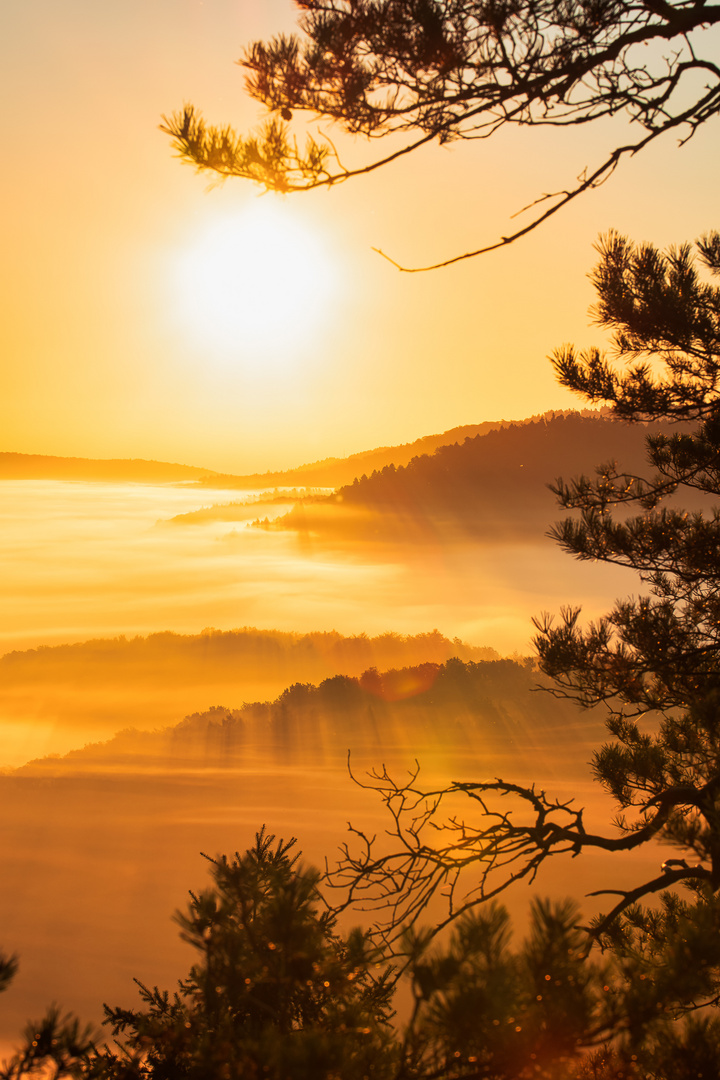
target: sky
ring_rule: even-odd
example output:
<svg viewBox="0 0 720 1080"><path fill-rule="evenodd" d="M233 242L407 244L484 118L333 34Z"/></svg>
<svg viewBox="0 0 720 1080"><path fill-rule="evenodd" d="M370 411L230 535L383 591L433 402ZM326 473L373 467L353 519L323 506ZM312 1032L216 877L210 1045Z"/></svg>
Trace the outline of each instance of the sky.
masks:
<svg viewBox="0 0 720 1080"><path fill-rule="evenodd" d="M239 181L216 187L177 161L160 119L191 101L213 122L252 130L264 111L245 95L238 60L246 43L294 27L292 0L5 0L0 6L0 92L4 167L0 175L0 452L170 461L241 474L289 468L490 420L521 418L584 404L557 386L547 357L558 345L603 343L587 314L594 297L588 278L598 234L611 228L662 245L683 242L716 227L720 128L716 119L681 150L662 140L528 238L502 251L431 274L401 274L372 250L376 246L406 265L431 263L494 240L512 228L512 215L544 192L562 190L626 133L622 122L579 129L502 131L489 141L433 146L352 183L280 199ZM0 650L31 650L44 663L42 647L103 637L111 680L100 685L89 678L92 642L73 673L59 651L56 681L6 680L0 707L0 773L5 765L105 737L115 723L155 727L169 718L164 683L125 680L119 635L243 628L348 634L440 633L504 652L529 653L533 614L581 603L591 619L628 588L623 569L570 562L544 535L529 543L500 533L495 544L452 544L439 528L435 544L325 544L308 535L242 528L256 507L205 524L167 525L170 517L236 492L5 480L0 518L2 619ZM251 775L225 792L211 775L185 787L132 777L124 787L99 779L63 787L13 784L12 812L0 816L8 838L0 925L23 962L0 1021L0 1046L53 999L91 1019L104 999L135 1003L131 975L165 986L179 973L169 914L199 877L197 851L242 848L260 823L300 832L304 849L318 860L335 845L360 788L340 797L347 766L344 746L335 764ZM282 668L273 687L201 687L185 700L183 679L172 680L178 713L282 692ZM367 159L368 145L330 132L348 166ZM562 731L563 746L584 755L583 743Z"/></svg>
<svg viewBox="0 0 720 1080"><path fill-rule="evenodd" d="M237 60L250 40L293 28L295 14L290 0L63 0L8 1L0 14L0 62L5 160L2 176L0 450L73 456L153 458L236 472L276 469L402 442L480 420L514 419L582 403L557 386L546 356L562 343L603 343L586 314L594 296L588 278L598 234L611 228L663 245L682 242L717 226L719 122L709 124L681 150L668 138L622 166L613 178L529 237L508 249L432 274L402 275L371 250L377 246L405 264L434 262L505 234L512 214L542 193L567 187L616 132L609 128L504 131L489 141L430 147L372 175L332 189L277 198L239 180L208 190L208 180L175 160L167 138L158 129L161 117L191 100L212 121L249 129L263 120L263 109L246 96ZM369 147L347 138L338 143L347 162L362 161Z"/></svg>

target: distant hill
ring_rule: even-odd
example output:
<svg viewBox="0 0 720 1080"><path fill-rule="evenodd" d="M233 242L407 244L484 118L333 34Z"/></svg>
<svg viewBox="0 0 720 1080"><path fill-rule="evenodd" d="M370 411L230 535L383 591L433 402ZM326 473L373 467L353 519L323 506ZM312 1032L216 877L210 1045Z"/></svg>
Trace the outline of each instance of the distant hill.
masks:
<svg viewBox="0 0 720 1080"><path fill-rule="evenodd" d="M193 481L200 487L236 489L240 490L289 486L335 488L349 483L365 473L381 470L388 465L403 466L419 454L431 454L439 447L513 424L533 422L529 421L510 422L502 420L457 427L440 434L425 436L410 443L374 449L354 454L346 458L330 458L280 471L242 475L227 474L201 467L142 459L95 459L9 452L0 452L0 479L51 479L156 483Z"/></svg>
<svg viewBox="0 0 720 1080"><path fill-rule="evenodd" d="M0 479L49 479L99 481L110 482L166 483L198 480L202 476L210 487L214 474L206 469L181 464L134 459L94 459L2 452L0 456Z"/></svg>
<svg viewBox="0 0 720 1080"><path fill-rule="evenodd" d="M388 464L404 464L419 453L432 453L438 446L502 426L506 421L489 422L458 427L441 434L422 437L411 443L359 452L344 458L331 457L283 471L250 474L242 476L222 475L223 487L236 487L240 489L267 488L276 486L337 487L351 482L355 477L372 470L381 469ZM200 484L210 484L211 476Z"/></svg>
<svg viewBox="0 0 720 1080"><path fill-rule="evenodd" d="M560 776L572 762L574 769L603 731L602 717L590 717L572 702L534 691L540 678L531 661L504 659L468 663L453 657L442 664L430 663L380 672L372 667L356 678L337 674L317 684L295 682L271 702L248 703L236 708L215 707L188 716L178 724L154 732L125 729L106 742L89 744L62 757L38 759L17 770L22 774L58 774L120 768L168 768L199 769L229 767L263 758L283 763L307 761L321 764L326 754L398 752L404 749L421 756L445 749L462 756L463 748L481 749L493 766L523 771L538 767L537 752L551 752L550 775Z"/></svg>
<svg viewBox="0 0 720 1080"><path fill-rule="evenodd" d="M378 448L354 454L344 458L329 458L283 471L250 474L245 476L224 476L208 478L207 483L220 479L224 488L269 488L277 486L336 487L351 483L355 478L384 468L389 465L403 466L419 455L433 454L439 447L455 443L513 425L531 423L535 417L522 421L492 421L455 427L442 433L422 437L410 443ZM563 415L570 410L552 415Z"/></svg>
<svg viewBox="0 0 720 1080"><path fill-rule="evenodd" d="M126 727L151 728L172 723L187 713L219 701L243 702L272 699L289 685L300 680L321 681L338 673L353 677L372 667L385 668L443 662L454 656L474 661L500 658L493 648L469 645L457 638L451 640L436 630L411 636L393 633L345 636L335 631L300 633L244 628L229 631L209 630L193 635L164 632L143 636L102 639L10 652L0 658L0 714L28 724L52 724L57 731L112 732Z"/></svg>
<svg viewBox="0 0 720 1080"><path fill-rule="evenodd" d="M0 687L9 687L14 683L32 682L38 689L43 682L58 679L73 681L80 671L84 682L95 683L115 680L126 685L131 681L155 683L164 677L181 682L215 682L219 677L235 685L240 692L246 679L264 679L282 687L300 678L322 679L335 674L359 675L366 667L441 662L453 656L475 660L500 659L492 648L466 644L457 637L451 640L437 630L409 635L390 632L373 636L362 634L347 636L336 631L292 632L245 627L232 630L205 629L201 634L183 634L167 631L141 636L91 639L83 642L12 651L0 657Z"/></svg>
<svg viewBox="0 0 720 1080"><path fill-rule="evenodd" d="M271 522L255 522L266 528L295 529L312 533L402 539L482 537L489 539L517 534L541 536L562 513L547 485L560 476L567 480L582 473L593 475L597 466L616 459L624 470L639 474L648 473L645 440L648 433L675 430L664 424L633 425L594 415L571 413L544 417L529 422L504 426L415 457L402 467L391 463L340 488L333 495L302 500L286 515Z"/></svg>

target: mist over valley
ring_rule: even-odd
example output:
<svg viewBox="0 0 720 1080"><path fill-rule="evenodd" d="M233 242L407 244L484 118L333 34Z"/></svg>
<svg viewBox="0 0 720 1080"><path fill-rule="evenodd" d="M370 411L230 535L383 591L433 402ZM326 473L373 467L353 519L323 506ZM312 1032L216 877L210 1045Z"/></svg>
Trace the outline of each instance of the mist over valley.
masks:
<svg viewBox="0 0 720 1080"><path fill-rule="evenodd" d="M545 784L559 797L587 804L588 822L607 814L607 799L592 785L590 754L602 735L602 717L537 689L540 678L531 658L532 616L581 599L592 616L627 589L627 571L570 562L544 534L559 514L545 485L564 471L568 459L576 472L615 455L641 469L643 432L598 418L558 414L522 424L463 427L447 445L439 435L394 449L244 479L158 462L87 462L22 455L0 456L0 486L7 511L0 521L4 618L0 633L0 791L5 879L0 918L22 963L0 1025L5 1044L53 998L89 1019L99 1019L101 1000L133 1002L132 976L170 986L184 956L169 915L205 874L198 853L242 850L263 823L279 835L297 835L307 860L322 866L345 836L348 823L383 834L387 814L368 774L383 767L402 779L418 768L429 783L501 775ZM603 855L584 861L581 875L564 864L543 873L533 887L558 895L591 887L603 876ZM512 900L518 919L525 919L529 889Z"/></svg>

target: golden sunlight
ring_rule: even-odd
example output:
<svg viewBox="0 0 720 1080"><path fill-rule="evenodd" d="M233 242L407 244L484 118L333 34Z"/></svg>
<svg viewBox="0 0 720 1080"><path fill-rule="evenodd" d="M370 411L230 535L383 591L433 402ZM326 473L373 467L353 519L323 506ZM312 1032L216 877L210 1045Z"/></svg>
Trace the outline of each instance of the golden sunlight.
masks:
<svg viewBox="0 0 720 1080"><path fill-rule="evenodd" d="M222 361L276 358L290 366L310 343L314 333L327 318L337 294L338 268L324 239L279 199L257 199L240 213L206 222L191 236L182 252L175 256L172 277L174 317L183 330Z"/></svg>

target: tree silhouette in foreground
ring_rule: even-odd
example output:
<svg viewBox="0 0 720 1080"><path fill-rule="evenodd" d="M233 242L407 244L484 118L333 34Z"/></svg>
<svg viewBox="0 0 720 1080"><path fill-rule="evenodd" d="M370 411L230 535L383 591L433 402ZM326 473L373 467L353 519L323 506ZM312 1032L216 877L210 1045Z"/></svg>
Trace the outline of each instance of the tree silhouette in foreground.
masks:
<svg viewBox="0 0 720 1080"><path fill-rule="evenodd" d="M180 158L220 178L242 177L283 192L334 184L376 169L433 141L486 138L505 126L579 126L623 113L640 130L636 139L615 146L601 162L584 169L566 190L539 197L529 223L496 241L435 265L441 266L503 246L524 235L582 193L606 181L623 158L635 154L663 134L675 131L683 142L720 110L720 71L709 30L720 21L720 5L685 0L493 0L297 0L303 37L280 35L267 43L252 43L239 63L248 71L247 89L274 114L257 135L241 136L230 127L210 126L192 104L163 121L162 130L171 136ZM308 137L302 150L286 123L300 109L345 131L372 139L399 134L388 153L356 168L344 168L329 137Z"/></svg>
<svg viewBox="0 0 720 1080"><path fill-rule="evenodd" d="M432 933L407 931L409 1004L404 1021L392 1023L391 1003L398 976L359 930L344 937L336 934L335 919L318 890L319 875L288 856L296 841L276 843L263 829L245 855L209 860L213 887L191 898L187 912L176 916L183 938L194 948L197 960L174 994L138 983L142 1005L133 1009L104 1006L110 1040L51 1009L41 1023L28 1025L22 1048L0 1070L3 1080L73 1076L90 1080L232 1080L265 1077L276 1080L348 1080L371 1077L375 1080L512 1080L516 1078L565 1080L597 1074L600 1058L591 1054L626 1023L614 990L623 977L613 958L588 958L574 902L533 902L527 938L513 948L508 912L496 902L458 918L444 943L431 942ZM668 1038L669 1015L653 1009L654 1030Z"/></svg>
<svg viewBox="0 0 720 1080"><path fill-rule="evenodd" d="M96 1045L92 1025L82 1026L79 1020L71 1015L63 1016L57 1006L51 1006L41 1022L27 1024L21 1047L10 1062L3 1063L0 1067L0 1076L5 1080L18 1080L22 1077L35 1075L52 1080L66 1076L94 1075L94 1064L97 1059ZM0 951L0 993L6 990L18 971L18 958Z"/></svg>
<svg viewBox="0 0 720 1080"><path fill-rule="evenodd" d="M103 1044L102 1037L77 1039L71 1053L65 1037L72 1021L62 1021L54 1008L40 1024L28 1026L25 1045L0 1073L4 1080L39 1074L118 1078L219 1078L353 1077L394 1075L395 1041L389 1026L392 988L387 965L381 965L359 930L342 937L335 932L333 916L318 894L318 872L300 867L290 853L296 841L277 842L262 829L251 848L234 858L208 859L213 886L199 894L191 893L187 911L176 915L182 938L192 946L198 958L174 994L138 983L142 1006L132 1009L105 1006L105 1021L115 1041Z"/></svg>
<svg viewBox="0 0 720 1080"><path fill-rule="evenodd" d="M720 591L720 512L679 508L679 494L708 502L720 492L720 291L711 281L720 271L720 233L666 254L611 234L602 243L594 281L599 294L597 320L615 331L612 354L561 349L554 358L560 380L590 401L606 401L619 418L639 422L662 418L678 421L678 433L648 435L650 477L627 474L615 462L555 488L562 505L580 515L555 527L555 537L571 555L634 568L644 591L583 629L577 609L537 620L539 661L560 696L606 710L610 741L594 754L595 777L616 801L618 818L607 834L589 832L575 803L553 800L543 790L499 779L459 781L437 791L424 788L418 775L399 785L383 770L372 780L391 813L390 841L380 844L358 831L327 883L342 891L335 909L322 906L317 873L298 867L286 845L260 833L245 855L210 861L213 888L195 897L178 922L199 958L174 995L141 985L140 1009L106 1008L106 1022L120 1045L103 1047L57 1011L29 1030L25 1045L0 1075L7 1080L42 1072L117 1080L234 1077L506 1080L532 1078L696 1080L720 1071L720 901ZM547 860L594 850L627 851L658 842L676 850L656 874L627 889L603 888L610 907L581 930L573 905L534 904L529 938L517 951L509 948L507 915L494 899L519 879L530 883ZM392 992L403 968L412 989L411 1015L406 1026L390 1027ZM343 936L336 929L344 910L371 910L372 929ZM448 897L444 937L420 924L441 892ZM623 522L612 516L615 506L639 511ZM4 981L12 974L12 962L4 961Z"/></svg>
<svg viewBox="0 0 720 1080"><path fill-rule="evenodd" d="M53 1007L39 1024L29 1024L21 1050L0 1072L3 1080L18 1080L25 1076L71 1076L128 1080L179 1078L351 1078L514 1077L531 1065L530 1075L542 1076L547 1065L561 1070L612 1023L603 989L608 967L587 961L573 903L535 903L528 938L517 950L511 949L509 916L498 904L460 919L444 947L429 950L424 935L412 936L409 976L413 1008L403 1030L390 1024L396 975L359 930L341 938L335 931L335 919L318 891L319 874L301 867L289 854L296 841L277 843L263 830L243 857L209 859L213 887L192 897L186 913L175 915L183 937L199 957L174 994L139 984L141 1008L104 1008L114 1041L108 1043Z"/></svg>
<svg viewBox="0 0 720 1080"><path fill-rule="evenodd" d="M630 567L637 572L643 591L583 629L578 608L536 620L540 668L554 680L554 694L606 710L610 740L593 755L594 776L616 803L619 815L606 835L587 831L581 807L549 797L543 790L498 779L456 782L439 790L423 787L419 773L399 784L383 770L366 781L379 792L391 815L390 840L379 841L357 830L331 880L348 903L374 911L381 940L401 952L407 933L441 892L449 898L443 925L493 898L519 880L530 882L548 860L594 850L629 851L654 842L670 846L678 856L664 859L658 848L658 873L624 890L610 882L597 896L611 897L608 909L587 927L587 942L611 950L627 981L615 990L622 1002L627 1045L653 1047L652 1025L659 1009L679 1017L720 1003L720 515L717 509L686 511L678 504L681 496L708 501L720 493L720 290L710 282L720 271L720 233L697 242L663 254L649 244L638 246L613 233L603 240L593 280L599 294L596 321L615 330L611 356L562 348L553 358L561 382L592 402L607 402L619 418L639 422L662 418L683 422L676 434L648 436L649 478L626 474L615 462L599 467L596 475L553 485L562 506L580 513L552 530L562 547L576 557ZM637 515L619 522L613 508L635 507ZM717 1021L704 1021L711 1042L717 1042Z"/></svg>

